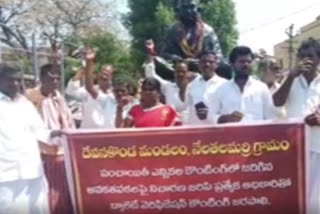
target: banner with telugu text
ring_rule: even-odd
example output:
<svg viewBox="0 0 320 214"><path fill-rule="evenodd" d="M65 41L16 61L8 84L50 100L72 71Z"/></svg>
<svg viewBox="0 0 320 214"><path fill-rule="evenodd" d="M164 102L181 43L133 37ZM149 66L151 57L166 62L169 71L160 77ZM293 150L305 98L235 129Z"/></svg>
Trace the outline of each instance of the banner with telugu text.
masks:
<svg viewBox="0 0 320 214"><path fill-rule="evenodd" d="M248 126L227 126L207 128L150 129L130 131L123 131L71 133L67 134L66 155L68 178L73 195L75 210L80 214L174 214L179 213L190 214L194 213L201 214L256 214L281 214L285 213L296 214L306 214L306 198L305 139L304 125L298 123L290 124L275 124Z"/></svg>

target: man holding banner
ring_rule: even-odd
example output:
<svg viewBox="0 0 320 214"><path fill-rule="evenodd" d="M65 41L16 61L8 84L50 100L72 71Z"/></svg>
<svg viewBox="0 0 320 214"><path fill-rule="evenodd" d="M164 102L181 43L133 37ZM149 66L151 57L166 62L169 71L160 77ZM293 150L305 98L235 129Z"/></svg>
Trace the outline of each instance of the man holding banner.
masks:
<svg viewBox="0 0 320 214"><path fill-rule="evenodd" d="M19 70L8 66L4 64L0 64L0 155L0 214L49 214L48 199L48 189L46 179L43 170L38 144L39 142L46 143L51 142L51 137L55 135L60 135L60 132L50 131L44 125L36 109L21 93L21 87L20 83L22 76Z"/></svg>
<svg viewBox="0 0 320 214"><path fill-rule="evenodd" d="M309 182L310 190L310 214L315 214L320 213L320 172L319 168L320 162L320 105L320 79L318 75L313 81L308 91L306 104L303 107L305 115L306 115L305 122L310 126L308 130L309 134L310 148L311 151L310 156L310 184ZM320 43L316 41L309 40L309 42L305 42L299 50L298 55L302 58L306 59L312 64L308 65L316 72L320 63Z"/></svg>

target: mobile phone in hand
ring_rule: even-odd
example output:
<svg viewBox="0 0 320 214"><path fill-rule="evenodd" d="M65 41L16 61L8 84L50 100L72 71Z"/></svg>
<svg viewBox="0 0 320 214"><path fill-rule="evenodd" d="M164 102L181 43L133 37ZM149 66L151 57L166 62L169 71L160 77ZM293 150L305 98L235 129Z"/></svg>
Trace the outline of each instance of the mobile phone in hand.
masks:
<svg viewBox="0 0 320 214"><path fill-rule="evenodd" d="M202 102L200 102L196 104L195 105L196 110L200 109L204 109L208 107Z"/></svg>
<svg viewBox="0 0 320 214"><path fill-rule="evenodd" d="M199 119L201 120L205 120L207 117L208 109L206 105L202 102L200 102L196 104L195 107L196 113Z"/></svg>

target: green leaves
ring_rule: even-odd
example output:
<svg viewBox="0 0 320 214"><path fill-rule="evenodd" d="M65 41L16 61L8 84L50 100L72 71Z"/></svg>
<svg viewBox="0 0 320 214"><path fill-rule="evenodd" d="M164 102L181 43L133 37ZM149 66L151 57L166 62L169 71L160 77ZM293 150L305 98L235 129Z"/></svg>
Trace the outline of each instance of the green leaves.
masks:
<svg viewBox="0 0 320 214"><path fill-rule="evenodd" d="M235 27L237 23L236 21L235 6L233 0L210 0L201 4L202 16L203 18L209 25L213 26L218 36L222 50L225 56L228 55L231 50L236 44L238 37L238 33Z"/></svg>
<svg viewBox="0 0 320 214"><path fill-rule="evenodd" d="M115 69L115 76L122 76L120 75L135 77L135 72L134 68L135 66L134 61L131 57L128 47L112 34L107 32L102 32L89 35L83 39L84 44L93 48L97 50L97 71L100 71L102 66L106 64L111 64Z"/></svg>

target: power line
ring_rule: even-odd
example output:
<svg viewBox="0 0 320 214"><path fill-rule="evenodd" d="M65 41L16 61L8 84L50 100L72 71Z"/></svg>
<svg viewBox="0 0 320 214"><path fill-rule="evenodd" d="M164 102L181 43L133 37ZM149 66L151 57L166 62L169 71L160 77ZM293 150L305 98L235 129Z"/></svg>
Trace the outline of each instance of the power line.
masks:
<svg viewBox="0 0 320 214"><path fill-rule="evenodd" d="M263 23L250 28L246 30L240 32L241 34L245 34L259 29L275 23L278 22L279 22L295 15L299 14L308 10L312 8L313 8L314 5L318 3L319 2L314 2L308 6L293 12L284 16L279 17L268 22Z"/></svg>

